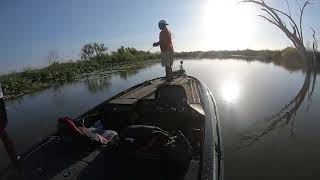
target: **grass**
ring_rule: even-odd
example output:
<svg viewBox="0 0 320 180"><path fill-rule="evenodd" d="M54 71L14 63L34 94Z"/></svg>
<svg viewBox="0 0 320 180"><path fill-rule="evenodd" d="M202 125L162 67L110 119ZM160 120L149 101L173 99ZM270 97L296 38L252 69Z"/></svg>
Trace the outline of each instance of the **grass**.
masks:
<svg viewBox="0 0 320 180"><path fill-rule="evenodd" d="M132 48L122 48L121 52L116 51L111 54L107 54L88 60L79 60L75 62L57 63L58 62L53 63L49 66L41 69L36 69L26 68L23 72L12 73L0 76L0 79L5 96L6 99L10 99L27 94L44 89L50 87L56 86L64 83L73 81L82 77L87 76L91 73L98 71L113 71L125 69L135 64L140 64L151 60L155 60L160 57L156 54L140 51L138 51Z"/></svg>

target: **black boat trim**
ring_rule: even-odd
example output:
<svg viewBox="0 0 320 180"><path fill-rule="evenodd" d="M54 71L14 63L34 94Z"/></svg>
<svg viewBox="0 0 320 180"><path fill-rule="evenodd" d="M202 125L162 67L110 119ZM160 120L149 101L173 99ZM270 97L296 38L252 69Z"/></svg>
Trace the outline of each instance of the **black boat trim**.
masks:
<svg viewBox="0 0 320 180"><path fill-rule="evenodd" d="M212 94L206 85L202 81L195 79L201 83L200 88L203 88L200 94L202 96L206 96L211 98L200 98L204 100L204 105L206 116L204 131L205 131L203 147L203 152L202 157L203 157L201 165L201 179L208 179L221 180L224 178L223 159L223 147L221 135L218 110L216 104L216 102ZM217 136L217 139L211 139ZM212 109L208 107L213 106Z"/></svg>

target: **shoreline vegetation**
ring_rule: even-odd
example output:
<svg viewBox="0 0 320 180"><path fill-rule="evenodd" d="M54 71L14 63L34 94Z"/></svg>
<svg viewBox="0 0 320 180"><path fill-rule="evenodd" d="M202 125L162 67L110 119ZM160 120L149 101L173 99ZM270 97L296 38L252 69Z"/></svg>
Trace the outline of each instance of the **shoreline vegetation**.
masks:
<svg viewBox="0 0 320 180"><path fill-rule="evenodd" d="M159 60L159 54L136 50L135 48L128 48L122 47L110 53L93 51L85 54L90 56L83 57L84 53L82 55L81 60L59 63L57 58L53 58L49 66L38 69L34 69L28 68L21 72L16 72L7 74L0 76L0 81L5 95L5 99L13 99L28 94L48 88L61 85L67 82L71 82L88 76L98 71L106 71L115 72L152 62Z"/></svg>
<svg viewBox="0 0 320 180"><path fill-rule="evenodd" d="M115 51L108 53L103 44L93 43L83 45L81 59L74 61L59 63L59 60L56 55L50 55L50 59L48 61L50 65L46 67L38 69L34 69L28 68L21 72L16 72L3 75L0 76L0 80L5 95L5 99L12 99L41 90L77 80L89 76L93 73L100 71L107 72L105 71L113 72L122 71L134 67L150 63L159 61L160 57L160 53L153 53L122 46ZM200 51L188 52L175 52L175 58L192 59L200 59L204 58L215 59L240 59L248 61L259 61L267 63L273 63L276 65L282 66L290 71L303 70L305 69L305 65L299 58L298 52L293 48L290 47L283 50L260 50L218 51L210 51L204 52Z"/></svg>

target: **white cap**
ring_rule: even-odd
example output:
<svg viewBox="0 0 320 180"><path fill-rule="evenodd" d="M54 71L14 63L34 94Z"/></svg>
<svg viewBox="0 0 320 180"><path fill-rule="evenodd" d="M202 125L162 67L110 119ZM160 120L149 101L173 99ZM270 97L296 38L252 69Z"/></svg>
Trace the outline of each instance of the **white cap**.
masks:
<svg viewBox="0 0 320 180"><path fill-rule="evenodd" d="M161 20L157 23L160 25L161 24L168 25L170 24L166 24L168 23L164 20Z"/></svg>

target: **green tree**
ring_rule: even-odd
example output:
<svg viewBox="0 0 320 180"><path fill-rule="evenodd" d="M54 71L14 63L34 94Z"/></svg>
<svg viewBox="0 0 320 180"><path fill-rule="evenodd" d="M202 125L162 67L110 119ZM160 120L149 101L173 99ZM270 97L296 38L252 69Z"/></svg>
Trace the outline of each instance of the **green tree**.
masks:
<svg viewBox="0 0 320 180"><path fill-rule="evenodd" d="M81 59L86 60L90 60L94 58L98 58L107 55L107 52L108 48L102 43L88 43L83 46L81 50Z"/></svg>

